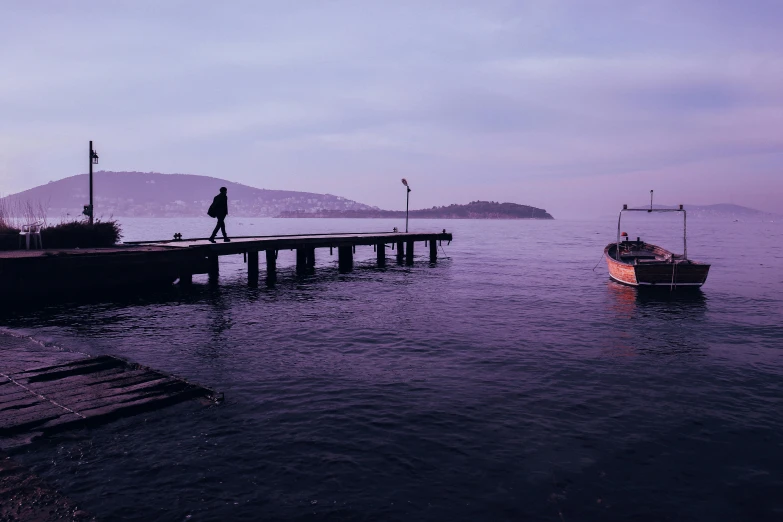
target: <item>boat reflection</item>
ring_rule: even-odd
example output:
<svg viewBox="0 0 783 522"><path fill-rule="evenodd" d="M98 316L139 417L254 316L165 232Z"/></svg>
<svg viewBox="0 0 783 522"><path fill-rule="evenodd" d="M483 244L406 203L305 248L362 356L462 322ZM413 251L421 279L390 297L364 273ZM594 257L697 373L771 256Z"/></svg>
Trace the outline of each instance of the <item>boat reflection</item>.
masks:
<svg viewBox="0 0 783 522"><path fill-rule="evenodd" d="M608 280L606 288L611 327L615 331L608 341L607 352L612 355L635 355L650 354L667 355L699 352L707 349L700 333L708 306L708 299L699 288L688 292L651 291L623 285ZM643 329L639 329L640 324L644 325Z"/></svg>
<svg viewBox="0 0 783 522"><path fill-rule="evenodd" d="M632 287L620 284L610 280L607 284L607 289L611 299L615 304L614 308L620 313L632 314L635 310L649 308L671 311L680 311L687 314L702 313L706 310L707 299L704 293L700 288L672 291L668 288Z"/></svg>

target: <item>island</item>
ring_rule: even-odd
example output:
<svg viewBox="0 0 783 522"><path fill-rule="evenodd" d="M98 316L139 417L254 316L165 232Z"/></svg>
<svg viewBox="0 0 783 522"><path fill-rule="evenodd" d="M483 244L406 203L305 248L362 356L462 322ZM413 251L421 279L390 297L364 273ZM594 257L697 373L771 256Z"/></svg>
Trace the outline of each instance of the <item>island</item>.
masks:
<svg viewBox="0 0 783 522"><path fill-rule="evenodd" d="M427 209L413 210L409 211L409 217L414 218L439 219L555 219L543 209L514 203L502 203L491 201L474 201L467 204L454 204L447 206L437 206ZM350 209L342 210L322 209L314 211L295 210L282 212L276 217L285 218L404 218L407 212L370 208L368 209Z"/></svg>

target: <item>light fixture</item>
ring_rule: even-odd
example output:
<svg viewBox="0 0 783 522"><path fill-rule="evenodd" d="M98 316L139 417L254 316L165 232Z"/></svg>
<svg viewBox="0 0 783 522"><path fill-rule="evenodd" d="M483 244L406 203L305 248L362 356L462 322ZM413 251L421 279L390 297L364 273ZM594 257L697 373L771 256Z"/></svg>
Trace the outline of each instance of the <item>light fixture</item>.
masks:
<svg viewBox="0 0 783 522"><path fill-rule="evenodd" d="M409 194L411 191L411 189L407 182L406 178L402 178L401 182L406 188L406 226L405 231L407 234L408 230L408 223L409 203Z"/></svg>

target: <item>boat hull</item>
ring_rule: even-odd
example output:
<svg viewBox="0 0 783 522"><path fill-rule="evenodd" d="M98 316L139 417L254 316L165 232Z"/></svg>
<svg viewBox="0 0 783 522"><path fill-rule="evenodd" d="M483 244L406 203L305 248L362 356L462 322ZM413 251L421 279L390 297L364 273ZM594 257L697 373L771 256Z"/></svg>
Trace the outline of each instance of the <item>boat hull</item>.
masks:
<svg viewBox="0 0 783 522"><path fill-rule="evenodd" d="M609 273L611 279L622 284L639 287L701 287L706 281L711 265L679 259L656 262L646 262L638 264L617 260L614 256L615 242L606 247L605 256ZM653 245L648 246L657 253L663 252L671 256L671 253Z"/></svg>
<svg viewBox="0 0 783 522"><path fill-rule="evenodd" d="M606 255L605 255L610 278L620 283L632 286L636 286L638 284L634 267L618 261Z"/></svg>

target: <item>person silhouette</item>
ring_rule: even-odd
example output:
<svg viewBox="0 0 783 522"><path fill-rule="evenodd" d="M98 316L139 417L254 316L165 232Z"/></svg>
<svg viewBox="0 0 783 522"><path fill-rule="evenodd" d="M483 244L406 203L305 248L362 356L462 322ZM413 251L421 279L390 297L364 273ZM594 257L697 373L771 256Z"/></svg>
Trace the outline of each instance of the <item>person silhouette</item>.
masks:
<svg viewBox="0 0 783 522"><path fill-rule="evenodd" d="M226 232L224 220L228 213L227 196L227 187L221 187L220 192L214 199L207 212L210 217L217 218L217 223L209 239L210 242L215 243L215 238L218 231L220 230L223 236L224 242L230 242Z"/></svg>

